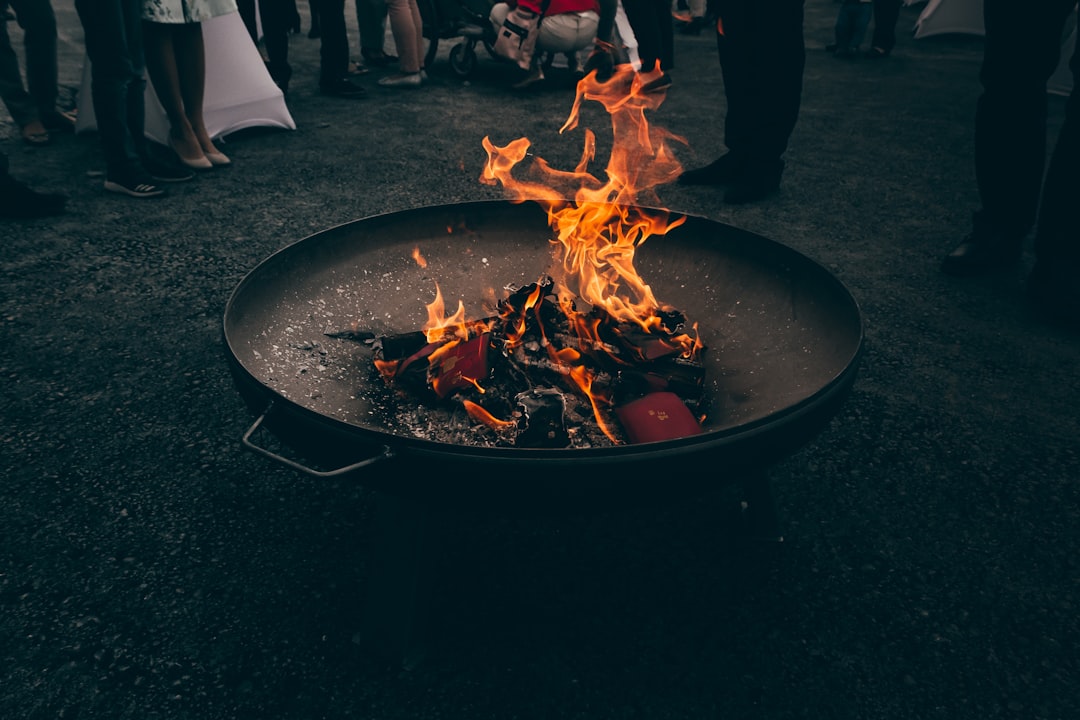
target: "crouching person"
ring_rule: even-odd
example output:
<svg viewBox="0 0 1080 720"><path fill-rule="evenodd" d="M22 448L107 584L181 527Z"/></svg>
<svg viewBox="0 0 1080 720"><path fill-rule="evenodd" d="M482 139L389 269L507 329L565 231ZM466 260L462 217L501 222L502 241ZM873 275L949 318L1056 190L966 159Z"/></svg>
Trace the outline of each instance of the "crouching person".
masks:
<svg viewBox="0 0 1080 720"><path fill-rule="evenodd" d="M565 53L571 60L571 69L576 69L577 53L593 45L601 25L600 0L510 0L495 4L490 11L490 19L496 31L495 52L517 64L526 75L512 86L518 88L530 87L544 79L541 58L546 54ZM609 35L611 23L607 23Z"/></svg>

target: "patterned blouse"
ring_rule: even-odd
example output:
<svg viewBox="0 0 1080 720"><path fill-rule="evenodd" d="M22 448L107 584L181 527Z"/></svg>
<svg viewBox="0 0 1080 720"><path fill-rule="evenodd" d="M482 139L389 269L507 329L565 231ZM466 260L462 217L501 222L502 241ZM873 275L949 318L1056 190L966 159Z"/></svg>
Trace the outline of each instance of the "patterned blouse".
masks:
<svg viewBox="0 0 1080 720"><path fill-rule="evenodd" d="M198 23L222 15L238 11L236 0L143 0L142 19L158 23Z"/></svg>

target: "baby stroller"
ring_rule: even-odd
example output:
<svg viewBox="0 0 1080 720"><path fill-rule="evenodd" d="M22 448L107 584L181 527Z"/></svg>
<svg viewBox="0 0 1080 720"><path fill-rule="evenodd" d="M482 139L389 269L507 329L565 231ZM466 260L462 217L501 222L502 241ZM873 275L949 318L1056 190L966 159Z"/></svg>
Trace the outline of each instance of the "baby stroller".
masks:
<svg viewBox="0 0 1080 720"><path fill-rule="evenodd" d="M499 59L494 52L495 31L488 16L494 4L494 0L419 0L419 8L423 23L423 35L429 41L424 60L426 67L431 67L437 54L440 40L462 38L461 42L451 48L448 59L451 68L458 78L468 78L475 68L477 60L476 44L482 43L491 57Z"/></svg>

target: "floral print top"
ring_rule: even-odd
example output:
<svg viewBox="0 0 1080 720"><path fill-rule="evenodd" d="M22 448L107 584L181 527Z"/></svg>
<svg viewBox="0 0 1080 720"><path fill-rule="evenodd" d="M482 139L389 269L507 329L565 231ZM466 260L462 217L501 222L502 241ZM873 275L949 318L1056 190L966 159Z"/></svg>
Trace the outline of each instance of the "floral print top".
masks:
<svg viewBox="0 0 1080 720"><path fill-rule="evenodd" d="M196 23L237 11L237 5L236 0L143 0L142 19L158 23Z"/></svg>

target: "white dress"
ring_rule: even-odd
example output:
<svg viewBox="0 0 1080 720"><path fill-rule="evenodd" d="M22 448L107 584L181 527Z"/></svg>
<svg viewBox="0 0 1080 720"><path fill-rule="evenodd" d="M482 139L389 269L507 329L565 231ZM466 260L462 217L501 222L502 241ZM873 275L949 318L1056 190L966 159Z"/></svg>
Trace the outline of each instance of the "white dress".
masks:
<svg viewBox="0 0 1080 720"><path fill-rule="evenodd" d="M219 16L238 11L236 0L143 0L142 19L158 23L198 23Z"/></svg>

